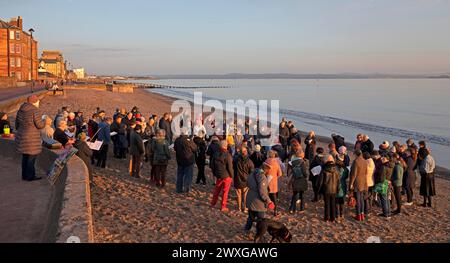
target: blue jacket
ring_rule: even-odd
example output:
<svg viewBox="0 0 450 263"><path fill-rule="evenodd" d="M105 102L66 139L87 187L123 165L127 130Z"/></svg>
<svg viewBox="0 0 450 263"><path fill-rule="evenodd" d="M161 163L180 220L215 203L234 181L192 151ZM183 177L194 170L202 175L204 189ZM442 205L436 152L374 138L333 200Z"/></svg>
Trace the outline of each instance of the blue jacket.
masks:
<svg viewBox="0 0 450 263"><path fill-rule="evenodd" d="M111 142L110 131L110 125L105 122L101 122L99 125L99 130L97 140L102 141L103 141L104 144L108 144Z"/></svg>

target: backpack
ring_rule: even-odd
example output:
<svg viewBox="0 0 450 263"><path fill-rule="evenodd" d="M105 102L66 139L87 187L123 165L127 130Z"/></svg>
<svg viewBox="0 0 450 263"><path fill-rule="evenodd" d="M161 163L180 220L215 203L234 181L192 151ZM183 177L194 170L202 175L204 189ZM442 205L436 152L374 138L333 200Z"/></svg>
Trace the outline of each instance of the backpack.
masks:
<svg viewBox="0 0 450 263"><path fill-rule="evenodd" d="M151 146L153 154L153 164L158 165L163 165L167 164L168 159L164 150L164 146L168 144L167 143L166 141L163 143L159 143L154 139L153 141L152 139L152 144Z"/></svg>
<svg viewBox="0 0 450 263"><path fill-rule="evenodd" d="M293 178L296 180L299 179L304 178L305 176L303 172L302 166L303 162L297 162L297 163L292 169Z"/></svg>

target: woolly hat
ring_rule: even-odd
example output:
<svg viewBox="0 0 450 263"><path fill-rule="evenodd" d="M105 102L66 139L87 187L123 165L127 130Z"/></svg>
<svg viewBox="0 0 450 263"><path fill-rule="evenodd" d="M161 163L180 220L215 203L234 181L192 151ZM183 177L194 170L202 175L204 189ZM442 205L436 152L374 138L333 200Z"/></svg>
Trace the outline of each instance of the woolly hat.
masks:
<svg viewBox="0 0 450 263"><path fill-rule="evenodd" d="M341 148L340 146L338 150L339 154L345 154L347 152L347 148L345 146L341 146Z"/></svg>
<svg viewBox="0 0 450 263"><path fill-rule="evenodd" d="M261 147L258 143L255 147L255 151L258 152L262 151L261 150Z"/></svg>

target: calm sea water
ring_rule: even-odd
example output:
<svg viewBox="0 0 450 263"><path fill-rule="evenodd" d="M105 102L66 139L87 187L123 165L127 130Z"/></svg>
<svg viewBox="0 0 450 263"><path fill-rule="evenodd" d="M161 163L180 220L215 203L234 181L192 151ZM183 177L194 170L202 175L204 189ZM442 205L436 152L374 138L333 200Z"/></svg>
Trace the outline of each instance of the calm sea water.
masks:
<svg viewBox="0 0 450 263"><path fill-rule="evenodd" d="M423 139L428 142L439 165L450 169L450 79L397 79L329 80L268 79L255 80L251 79L223 80L188 79L178 80L173 80L153 80L147 82L183 86L230 86L232 89L195 89L195 91L202 91L205 97L221 99L276 99L280 101L281 117L286 117L295 121L297 127L304 131L315 130L317 134L328 136L332 133L338 133L343 135L347 141L354 142L355 136L359 132L367 133L374 142L376 146L384 140L392 142L396 140L404 143L407 138L411 137L417 140ZM194 89L157 89L151 91L178 98L192 99Z"/></svg>

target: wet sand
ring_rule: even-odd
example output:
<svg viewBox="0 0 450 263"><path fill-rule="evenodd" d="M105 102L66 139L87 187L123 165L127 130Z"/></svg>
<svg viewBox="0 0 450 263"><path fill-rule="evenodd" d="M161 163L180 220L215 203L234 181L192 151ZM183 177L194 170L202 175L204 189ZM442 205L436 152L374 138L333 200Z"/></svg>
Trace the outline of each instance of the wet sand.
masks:
<svg viewBox="0 0 450 263"><path fill-rule="evenodd" d="M234 190L230 190L229 203L230 213L221 213L218 206L214 209L209 207L213 189L211 171L206 168L208 180L207 186L193 184L193 192L186 195L175 194L176 163L173 156L167 171L168 182L165 189L159 189L149 183L150 165L145 163L142 172L142 178L136 179L128 175L128 160L115 160L110 152L106 170L94 168L94 179L92 185L92 199L95 242L251 242L242 238L242 230L248 215L237 211ZM291 194L286 185L286 178L282 178L282 183L279 200L281 214L276 220L285 223L294 235L293 242L365 242L369 236L379 236L383 242L450 242L450 236L450 181L440 178L436 178L437 192L433 208L424 208L418 205L423 200L418 194L419 181L415 193L415 205L402 207L402 214L394 216L389 220L376 215L382 210L376 206L366 222L357 222L352 219L355 210L346 207L344 220L337 223L323 223L323 202L311 203L312 195L311 185L306 194L306 211L293 215L286 213ZM160 116L166 111L170 111L171 98L149 93L143 90L136 90L134 94L123 94L93 90L66 90L66 96L48 96L41 101L41 111L54 117L59 107L68 106L74 111L83 110L87 116L96 110L97 105L111 115L116 108L124 107L130 109L135 105L139 107L145 117L155 113ZM194 183L197 176L194 170Z"/></svg>

